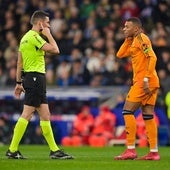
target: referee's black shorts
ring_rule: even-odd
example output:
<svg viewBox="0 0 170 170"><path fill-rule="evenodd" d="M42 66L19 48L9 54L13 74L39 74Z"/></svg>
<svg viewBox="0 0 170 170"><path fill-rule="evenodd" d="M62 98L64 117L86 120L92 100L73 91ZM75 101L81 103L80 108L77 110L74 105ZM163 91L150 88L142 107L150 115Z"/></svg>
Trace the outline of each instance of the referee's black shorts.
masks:
<svg viewBox="0 0 170 170"><path fill-rule="evenodd" d="M46 79L45 74L34 72L27 72L24 77L23 84L24 90L25 88L25 93L24 104L27 105L31 106L38 107L43 103L47 103L46 90Z"/></svg>

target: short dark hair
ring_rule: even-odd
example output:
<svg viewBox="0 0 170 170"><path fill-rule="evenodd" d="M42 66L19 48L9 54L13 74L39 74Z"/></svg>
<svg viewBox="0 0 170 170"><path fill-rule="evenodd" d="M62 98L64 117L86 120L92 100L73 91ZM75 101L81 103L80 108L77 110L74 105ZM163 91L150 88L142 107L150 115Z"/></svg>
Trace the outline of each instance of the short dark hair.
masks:
<svg viewBox="0 0 170 170"><path fill-rule="evenodd" d="M40 10L38 10L36 11L32 14L30 22L33 26L34 23L35 25L37 21L41 19L43 20L47 17L49 17L49 14L47 12Z"/></svg>
<svg viewBox="0 0 170 170"><path fill-rule="evenodd" d="M136 17L132 17L126 20L129 21L139 26L140 27L142 27L142 23L140 19Z"/></svg>

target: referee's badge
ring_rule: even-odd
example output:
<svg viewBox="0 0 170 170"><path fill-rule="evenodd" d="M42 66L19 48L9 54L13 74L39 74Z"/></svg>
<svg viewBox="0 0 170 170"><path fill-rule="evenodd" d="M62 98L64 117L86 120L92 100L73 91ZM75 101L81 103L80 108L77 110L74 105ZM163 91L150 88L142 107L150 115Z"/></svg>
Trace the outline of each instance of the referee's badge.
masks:
<svg viewBox="0 0 170 170"><path fill-rule="evenodd" d="M37 78L35 77L33 77L33 79L35 82Z"/></svg>

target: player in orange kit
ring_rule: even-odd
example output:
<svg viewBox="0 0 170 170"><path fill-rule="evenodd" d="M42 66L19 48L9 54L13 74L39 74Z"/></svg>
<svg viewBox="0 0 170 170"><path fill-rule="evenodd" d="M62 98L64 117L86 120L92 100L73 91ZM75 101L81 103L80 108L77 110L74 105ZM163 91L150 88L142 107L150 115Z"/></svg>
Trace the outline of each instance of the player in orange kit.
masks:
<svg viewBox="0 0 170 170"><path fill-rule="evenodd" d="M141 21L137 17L132 17L126 21L123 29L125 37L125 40L121 46L117 53L117 57L120 58L127 57L131 57L132 66L133 72L133 84L130 89L127 95L125 103L123 109L123 114L125 122L126 137L127 143L127 149L123 153L119 155L114 157L115 160L127 160L131 159L146 160L159 160L160 156L158 152L157 130L157 126L155 120L153 119L154 107L156 102L159 85L159 80L155 68L157 58L152 48L152 44L147 35L143 33ZM137 157L137 153L135 149L136 131L136 121L134 116L134 112L140 107L141 108L144 121L145 121L146 130L150 151L148 154L142 157Z"/></svg>

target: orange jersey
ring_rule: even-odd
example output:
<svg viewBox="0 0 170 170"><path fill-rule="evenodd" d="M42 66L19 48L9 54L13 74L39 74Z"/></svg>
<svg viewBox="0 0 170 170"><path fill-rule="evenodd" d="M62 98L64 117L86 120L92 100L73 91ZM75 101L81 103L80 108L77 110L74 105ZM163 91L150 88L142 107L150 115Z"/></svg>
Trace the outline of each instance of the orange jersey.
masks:
<svg viewBox="0 0 170 170"><path fill-rule="evenodd" d="M131 57L132 66L133 70L133 84L142 87L143 85L143 81L144 77L148 77L149 79L149 86L152 87L159 87L159 80L155 69L157 58L152 48L151 42L150 41L148 37L143 33L141 33L135 37L131 40L132 39L125 39L124 43L121 46L117 53L117 57L120 58L127 57Z"/></svg>

